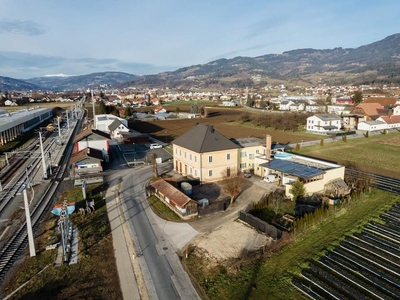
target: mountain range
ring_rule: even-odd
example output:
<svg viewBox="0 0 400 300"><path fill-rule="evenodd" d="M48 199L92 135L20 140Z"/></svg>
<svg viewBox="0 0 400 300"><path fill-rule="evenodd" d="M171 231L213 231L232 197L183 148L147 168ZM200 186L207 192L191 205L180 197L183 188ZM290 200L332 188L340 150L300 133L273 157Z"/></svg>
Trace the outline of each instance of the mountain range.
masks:
<svg viewBox="0 0 400 300"><path fill-rule="evenodd" d="M187 89L192 88L200 88L263 87L267 84L276 84L280 83L298 85L315 85L321 83L332 85L355 84L400 84L400 34L395 34L376 42L355 48L313 49L299 49L285 52L281 54L271 54L255 57L237 57L230 59L221 59L204 64L195 65L183 68L170 72L165 72L153 75L138 76L119 72L111 72L95 73L87 75L64 77L40 77L18 82L14 79L0 76L0 90L6 90L17 89L22 90L39 88L43 90L71 90L93 88L108 86L123 88L132 86L140 88L147 87L163 87Z"/></svg>

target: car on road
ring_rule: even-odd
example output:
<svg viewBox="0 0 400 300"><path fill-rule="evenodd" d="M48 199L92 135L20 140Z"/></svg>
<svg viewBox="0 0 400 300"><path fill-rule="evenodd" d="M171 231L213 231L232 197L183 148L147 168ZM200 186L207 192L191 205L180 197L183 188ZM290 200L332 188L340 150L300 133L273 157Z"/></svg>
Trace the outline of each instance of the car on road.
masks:
<svg viewBox="0 0 400 300"><path fill-rule="evenodd" d="M154 143L156 144L150 144L150 149L155 149L162 148L162 145L160 144Z"/></svg>

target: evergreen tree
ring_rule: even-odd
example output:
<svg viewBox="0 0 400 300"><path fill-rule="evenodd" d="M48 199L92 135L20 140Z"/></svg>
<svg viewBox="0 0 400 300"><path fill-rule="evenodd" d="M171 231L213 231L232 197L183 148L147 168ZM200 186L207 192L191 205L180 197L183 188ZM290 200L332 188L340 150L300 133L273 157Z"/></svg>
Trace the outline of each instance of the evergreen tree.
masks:
<svg viewBox="0 0 400 300"><path fill-rule="evenodd" d="M125 112L124 113L126 118L128 118L132 116L131 108L130 107L126 107Z"/></svg>
<svg viewBox="0 0 400 300"><path fill-rule="evenodd" d="M354 101L354 102L356 105L361 103L363 99L362 92L360 91L355 91L353 94L352 98Z"/></svg>
<svg viewBox="0 0 400 300"><path fill-rule="evenodd" d="M195 102L191 104L190 113L193 114L197 114L199 113L199 109L197 103Z"/></svg>
<svg viewBox="0 0 400 300"><path fill-rule="evenodd" d="M304 183L299 181L300 180L296 180L292 185L292 186L289 192L293 195L293 201L296 201L298 197L304 196L306 194L306 190L304 186Z"/></svg>

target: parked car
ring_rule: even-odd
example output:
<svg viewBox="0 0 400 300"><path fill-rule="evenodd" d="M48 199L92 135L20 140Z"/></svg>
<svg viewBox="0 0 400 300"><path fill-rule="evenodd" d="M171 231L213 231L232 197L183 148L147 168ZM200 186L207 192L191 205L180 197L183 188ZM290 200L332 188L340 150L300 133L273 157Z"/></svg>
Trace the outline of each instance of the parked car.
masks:
<svg viewBox="0 0 400 300"><path fill-rule="evenodd" d="M251 176L251 172L249 170L245 170L243 173L245 178L250 178Z"/></svg>
<svg viewBox="0 0 400 300"><path fill-rule="evenodd" d="M267 182L274 182L278 180L278 175L276 174L268 174L270 175L266 175L264 178L264 181Z"/></svg>
<svg viewBox="0 0 400 300"><path fill-rule="evenodd" d="M154 143L156 144L150 144L150 149L153 149L162 148L162 145L160 144Z"/></svg>

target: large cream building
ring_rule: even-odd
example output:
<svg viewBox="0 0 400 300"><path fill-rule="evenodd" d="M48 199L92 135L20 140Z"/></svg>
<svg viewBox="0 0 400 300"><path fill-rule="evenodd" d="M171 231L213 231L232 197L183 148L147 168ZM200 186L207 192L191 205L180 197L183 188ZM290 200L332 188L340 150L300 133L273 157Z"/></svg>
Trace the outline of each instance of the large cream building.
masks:
<svg viewBox="0 0 400 300"><path fill-rule="evenodd" d="M195 178L199 178L202 183L216 181L223 179L224 175L250 170L262 180L268 175L275 174L277 179L275 184L284 189L287 196L291 198L290 189L295 181L301 181L304 185L308 194L321 192L333 186L345 187L344 178L345 166L284 152L285 146L272 142L271 135L266 135L265 140L253 137L230 140L218 132L210 125L199 124L172 142L174 161L174 168L178 173Z"/></svg>

